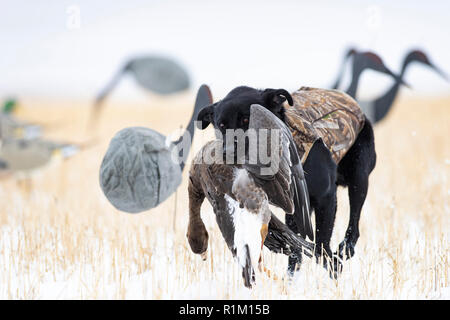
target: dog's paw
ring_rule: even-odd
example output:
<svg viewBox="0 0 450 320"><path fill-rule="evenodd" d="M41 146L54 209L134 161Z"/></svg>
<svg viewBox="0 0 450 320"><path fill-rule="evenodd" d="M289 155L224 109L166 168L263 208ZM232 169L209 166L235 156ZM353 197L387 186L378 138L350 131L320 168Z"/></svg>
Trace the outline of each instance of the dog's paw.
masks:
<svg viewBox="0 0 450 320"><path fill-rule="evenodd" d="M335 255L334 254L331 260L330 258L331 265L329 268L330 273L330 277L335 280L337 280L337 279L342 272L343 268L343 265L342 260L339 256Z"/></svg>
<svg viewBox="0 0 450 320"><path fill-rule="evenodd" d="M299 256L296 255L292 256L289 256L288 263L287 273L290 278L294 276L295 272L299 271L302 262L302 258L300 254Z"/></svg>
<svg viewBox="0 0 450 320"><path fill-rule="evenodd" d="M339 248L338 254L339 258L343 260L347 260L354 256L355 252L355 246L352 242L345 239L345 240L340 243Z"/></svg>
<svg viewBox="0 0 450 320"><path fill-rule="evenodd" d="M343 268L342 258L341 260L338 255L333 254L332 258L328 257L323 261L323 265L326 270L328 270L330 278L336 281L342 272Z"/></svg>
<svg viewBox="0 0 450 320"><path fill-rule="evenodd" d="M204 225L201 221L197 223L193 223L189 224L187 234L188 241L192 251L196 254L201 254L204 261L206 256L206 252L208 247L208 243L209 235Z"/></svg>
<svg viewBox="0 0 450 320"><path fill-rule="evenodd" d="M337 280L337 279L342 272L343 268L343 260L336 254L328 254L324 252L324 254L319 256L316 252L316 258L318 263L320 263L321 262L323 266L329 273L330 278Z"/></svg>

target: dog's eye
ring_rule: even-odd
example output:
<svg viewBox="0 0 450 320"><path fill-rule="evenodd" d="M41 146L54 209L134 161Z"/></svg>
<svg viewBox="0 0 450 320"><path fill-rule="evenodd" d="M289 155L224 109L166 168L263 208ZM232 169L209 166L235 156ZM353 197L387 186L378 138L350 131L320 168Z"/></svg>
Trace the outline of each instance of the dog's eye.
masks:
<svg viewBox="0 0 450 320"><path fill-rule="evenodd" d="M248 124L249 120L248 118L244 118L243 121L244 124Z"/></svg>
<svg viewBox="0 0 450 320"><path fill-rule="evenodd" d="M220 123L219 125L222 129L223 128L225 127L224 123Z"/></svg>

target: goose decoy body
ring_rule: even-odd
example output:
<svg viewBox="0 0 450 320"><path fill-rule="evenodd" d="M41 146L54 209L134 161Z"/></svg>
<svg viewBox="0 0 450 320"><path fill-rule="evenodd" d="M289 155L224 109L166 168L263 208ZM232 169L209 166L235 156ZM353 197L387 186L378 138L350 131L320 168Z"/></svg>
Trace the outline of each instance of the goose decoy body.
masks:
<svg viewBox="0 0 450 320"><path fill-rule="evenodd" d="M145 56L131 59L123 66L113 78L99 94L95 101L91 120L91 124L97 120L103 102L107 96L116 86L123 75L128 73L132 75L138 84L140 86L148 91L162 95L168 95L183 91L190 87L190 80L187 71L180 65L176 62L166 57L154 56Z"/></svg>
<svg viewBox="0 0 450 320"><path fill-rule="evenodd" d="M415 62L423 64L429 67L446 80L448 81L446 74L430 61L425 53L420 50L411 50L406 56L403 61L403 63L399 77L388 91L380 97L371 101L360 101L360 105L368 118L372 123L376 123L385 118L392 106L398 93L407 68L411 63Z"/></svg>
<svg viewBox="0 0 450 320"><path fill-rule="evenodd" d="M11 115L7 114L0 114L0 134L3 140L8 139L22 139L29 140L33 139L38 138L42 135L42 128L38 125L30 124L20 121L16 119Z"/></svg>
<svg viewBox="0 0 450 320"><path fill-rule="evenodd" d="M0 151L0 167L1 175L4 176L11 174L22 176L27 176L47 166L57 159L65 159L71 157L79 151L79 147L75 145L71 144L60 143L38 139L29 140L21 139L19 140L9 140L3 141Z"/></svg>
<svg viewBox="0 0 450 320"><path fill-rule="evenodd" d="M212 95L208 85L202 85L198 91L192 116L184 133L178 140L173 142L158 132L149 128L141 127L132 127L123 129L114 136L102 161L99 177L101 187L106 197L115 208L130 213L137 213L154 208L174 193L181 182L181 177L189 152L194 134L194 120L201 109L212 102Z"/></svg>
<svg viewBox="0 0 450 320"><path fill-rule="evenodd" d="M276 147L273 143L269 146L267 141L275 141L268 137L265 141L258 140L257 149L247 148L243 164L238 166L239 158L232 165L221 161L228 149L222 140L217 140L207 143L196 156L191 166L188 190L189 194L189 222L187 235L190 246L193 252L204 256L207 250L208 234L200 216L200 209L205 196L212 205L219 228L228 246L239 265L246 287L251 287L254 281L256 265L258 261L259 270L269 272L263 267L262 252L263 243L279 252L278 246L285 247L292 243L292 238L298 241L289 251L297 254L303 248L312 252L314 246L305 240L296 236L286 228L279 228L283 224L270 212L269 203L279 207L289 214L295 213L300 234L313 238L313 231L310 218L309 197L300 158L298 154L290 130L272 112L259 105L251 105L249 130L267 130L271 136L278 129L280 142ZM275 170L264 172L268 167L258 162L249 160L256 150L273 147L270 152L273 161L278 163ZM206 160L211 154L215 161ZM273 219L272 227L270 223Z"/></svg>

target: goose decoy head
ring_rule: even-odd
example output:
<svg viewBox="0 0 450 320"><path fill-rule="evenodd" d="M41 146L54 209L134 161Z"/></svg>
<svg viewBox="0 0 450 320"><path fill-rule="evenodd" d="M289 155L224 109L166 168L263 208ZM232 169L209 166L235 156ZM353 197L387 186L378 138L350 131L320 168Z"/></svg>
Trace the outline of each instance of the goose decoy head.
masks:
<svg viewBox="0 0 450 320"><path fill-rule="evenodd" d="M168 95L180 92L189 89L191 83L189 74L185 68L176 61L168 57L162 56L145 56L141 57L137 57L129 61L125 68L132 74L139 85L145 89L151 92L162 95Z"/></svg>
<svg viewBox="0 0 450 320"><path fill-rule="evenodd" d="M430 61L428 57L423 51L419 50L412 50L408 55L406 59L406 60L410 62L415 61L419 62L428 66L431 68L447 81L449 81L449 79L447 75L440 69Z"/></svg>
<svg viewBox="0 0 450 320"><path fill-rule="evenodd" d="M359 53L355 55L355 65L360 68L365 69L369 69L377 71L388 75L392 77L397 81L406 87L410 88L410 86L401 79L401 77L394 73L387 67L379 56L372 52L369 51L365 52Z"/></svg>
<svg viewBox="0 0 450 320"><path fill-rule="evenodd" d="M358 53L358 52L355 48L351 47L349 48L348 48L346 53L345 55L345 59L347 59L354 55Z"/></svg>
<svg viewBox="0 0 450 320"><path fill-rule="evenodd" d="M2 108L2 112L5 113L13 113L16 109L17 111L17 100L10 98L12 99L7 99L4 103Z"/></svg>
<svg viewBox="0 0 450 320"><path fill-rule="evenodd" d="M131 74L134 78L139 86L150 92L165 96L181 92L190 88L191 82L188 72L182 66L172 59L162 56L144 56L130 59L123 65L97 96L94 102L88 126L89 129L93 128L98 121L104 100L113 90L117 85L124 74Z"/></svg>

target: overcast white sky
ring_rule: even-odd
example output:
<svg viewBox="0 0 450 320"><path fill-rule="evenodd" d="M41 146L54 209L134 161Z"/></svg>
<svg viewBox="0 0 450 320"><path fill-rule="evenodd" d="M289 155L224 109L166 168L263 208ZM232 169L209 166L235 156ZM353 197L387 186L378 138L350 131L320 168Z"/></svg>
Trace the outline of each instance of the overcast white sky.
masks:
<svg viewBox="0 0 450 320"><path fill-rule="evenodd" d="M450 1L300 1L182 1L133 1L8 1L0 0L0 99L8 95L93 98L127 57L139 54L164 54L177 59L190 73L195 87L202 83L210 84L219 97L237 85L244 84L257 87L283 87L290 90L302 85L329 87L335 79L344 50L350 45L363 49L371 49L379 53L387 65L395 72L399 71L403 57L409 49L419 47L425 50L434 63L450 74ZM419 94L449 94L450 85L424 67L415 65L407 73L406 79ZM362 95L371 95L390 86L390 79L368 72L362 79ZM115 95L129 98L143 94L129 78L120 84ZM79 10L79 27L73 18Z"/></svg>

